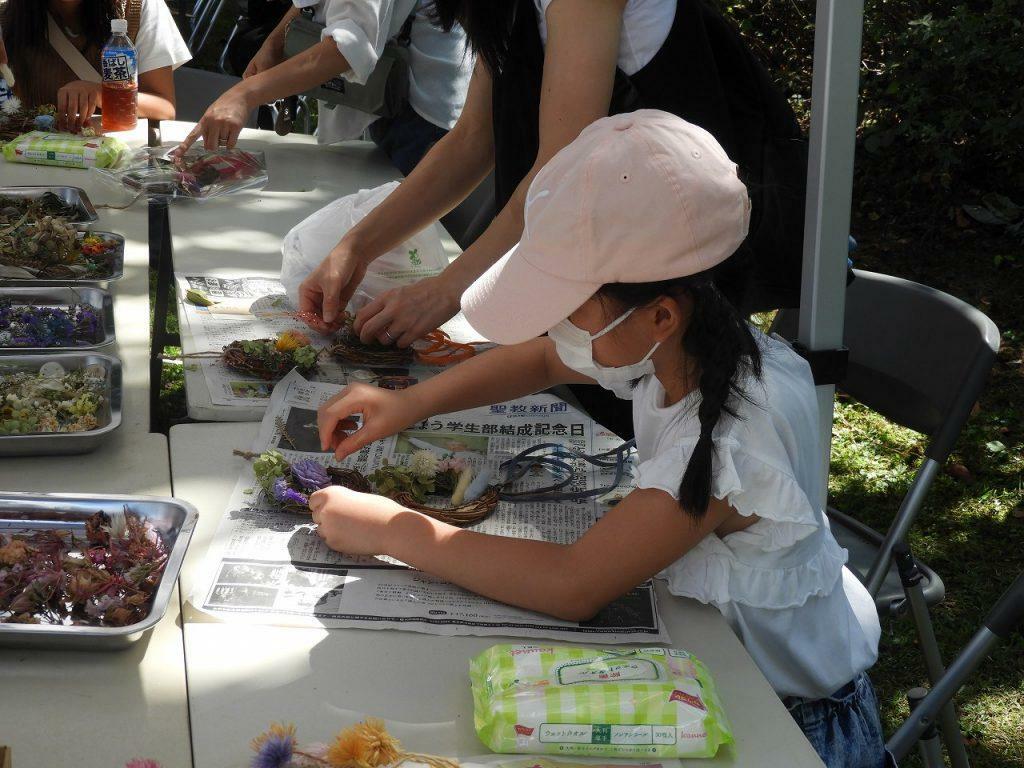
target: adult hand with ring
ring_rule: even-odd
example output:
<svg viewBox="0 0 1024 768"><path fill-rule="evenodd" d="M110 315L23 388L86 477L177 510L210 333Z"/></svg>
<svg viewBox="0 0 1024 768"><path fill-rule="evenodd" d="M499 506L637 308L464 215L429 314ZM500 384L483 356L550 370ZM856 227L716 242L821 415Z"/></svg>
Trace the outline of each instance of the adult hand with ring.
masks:
<svg viewBox="0 0 1024 768"><path fill-rule="evenodd" d="M458 312L461 292L457 290L442 276L426 278L414 284L386 291L357 312L353 328L363 343L369 343L376 339L381 343L393 343L399 347L409 347L418 339L448 321Z"/></svg>

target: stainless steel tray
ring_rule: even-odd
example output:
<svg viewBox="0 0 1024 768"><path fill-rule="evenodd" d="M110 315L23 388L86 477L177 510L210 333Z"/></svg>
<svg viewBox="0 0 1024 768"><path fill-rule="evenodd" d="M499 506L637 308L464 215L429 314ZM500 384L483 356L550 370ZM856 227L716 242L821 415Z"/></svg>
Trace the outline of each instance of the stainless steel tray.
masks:
<svg viewBox="0 0 1024 768"><path fill-rule="evenodd" d="M86 432L62 433L44 433L24 435L0 435L0 457L82 454L94 450L120 427L122 420L123 387L121 362L116 358L95 353L85 353L0 356L0 374L29 370L35 372L46 362L55 361L69 371L95 364L102 365L106 371L106 382L105 403L98 417L99 428Z"/></svg>
<svg viewBox="0 0 1024 768"><path fill-rule="evenodd" d="M78 215L69 221L76 223L86 223L98 220L97 212L83 189L69 186L0 186L0 197L40 198L47 192L52 192L65 202L78 208Z"/></svg>
<svg viewBox="0 0 1024 768"><path fill-rule="evenodd" d="M108 291L89 285L70 287L0 287L0 299L11 298L15 305L54 306L66 307L78 303L90 304L100 315L102 326L102 338L93 344L70 347L0 347L0 355L13 354L33 354L69 351L85 351L99 348L114 342L115 334L112 299Z"/></svg>
<svg viewBox="0 0 1024 768"><path fill-rule="evenodd" d="M98 285L122 279L124 270L125 238L121 235L110 232L92 229L79 231L79 240L89 234L94 234L116 242L113 255L113 271L109 276L100 278L95 277L52 279L0 277L0 286L6 285L17 286L44 286L51 287L71 285Z"/></svg>
<svg viewBox="0 0 1024 768"><path fill-rule="evenodd" d="M124 627L110 627L31 625L0 623L0 646L16 646L42 649L117 650L127 648L160 621L167 609L198 515L196 510L191 504L175 498L117 495L45 494L0 493L0 530L30 527L37 529L55 528L64 529L79 527L84 531L84 521L94 512L125 508L149 520L164 539L169 556L148 615L143 621Z"/></svg>

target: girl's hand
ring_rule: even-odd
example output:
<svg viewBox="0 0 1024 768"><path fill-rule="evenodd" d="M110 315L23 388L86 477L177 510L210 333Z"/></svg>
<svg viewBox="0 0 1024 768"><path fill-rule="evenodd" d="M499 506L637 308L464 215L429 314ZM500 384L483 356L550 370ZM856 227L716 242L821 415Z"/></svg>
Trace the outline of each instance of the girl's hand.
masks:
<svg viewBox="0 0 1024 768"><path fill-rule="evenodd" d="M379 555L388 553L391 532L388 527L398 515L406 510L394 501L382 496L358 492L339 486L331 486L311 494L309 503L313 520L317 525L317 533L331 549L351 555Z"/></svg>
<svg viewBox="0 0 1024 768"><path fill-rule="evenodd" d="M322 451L333 450L335 457L340 460L374 441L399 432L418 420L419 412L411 398L405 394L408 390L398 391L387 390L364 384L351 384L322 406L318 412L318 423ZM357 413L362 415L363 422L361 428L351 433L345 432L346 420Z"/></svg>
<svg viewBox="0 0 1024 768"><path fill-rule="evenodd" d="M231 88L210 105L199 122L180 145L174 150L175 154L182 155L202 136L207 150L215 150L222 147L229 149L235 148L239 134L250 114L251 108L246 99L237 88Z"/></svg>
<svg viewBox="0 0 1024 768"><path fill-rule="evenodd" d="M299 308L301 315L310 327L322 334L331 334L342 326L342 312L363 279L367 268L367 262L343 243L339 243L321 263L299 286Z"/></svg>
<svg viewBox="0 0 1024 768"><path fill-rule="evenodd" d="M245 79L270 69L284 61L284 41L272 34L266 40L250 61L243 73L241 78Z"/></svg>
<svg viewBox="0 0 1024 768"><path fill-rule="evenodd" d="M407 347L430 331L434 330L449 320L459 311L461 292L448 284L452 282L443 275L424 279L414 284L390 290L373 300L357 313L354 325L354 329L365 344L375 341L385 344L393 343L400 347Z"/></svg>
<svg viewBox="0 0 1024 768"><path fill-rule="evenodd" d="M101 103L102 89L101 84L78 80L67 83L57 91L57 118L58 126L61 130L77 133L87 124Z"/></svg>

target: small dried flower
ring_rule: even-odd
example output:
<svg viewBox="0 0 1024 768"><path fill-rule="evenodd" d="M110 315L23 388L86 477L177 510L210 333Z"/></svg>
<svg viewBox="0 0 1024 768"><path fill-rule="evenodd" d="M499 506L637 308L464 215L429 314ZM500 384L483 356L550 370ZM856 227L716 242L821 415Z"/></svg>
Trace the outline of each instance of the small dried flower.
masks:
<svg viewBox="0 0 1024 768"><path fill-rule="evenodd" d="M329 764L338 768L380 768L391 765L398 761L402 753L400 742L388 733L383 722L375 718L367 718L366 721L339 732L327 753L327 760Z"/></svg>
<svg viewBox="0 0 1024 768"><path fill-rule="evenodd" d="M252 741L252 748L256 753L251 763L252 768L285 768L291 761L295 747L295 725L275 723L270 726L269 730Z"/></svg>
<svg viewBox="0 0 1024 768"><path fill-rule="evenodd" d="M276 501L283 504L296 504L302 506L308 506L309 499L306 495L291 488L285 478L281 477L276 479L273 484L273 496Z"/></svg>
<svg viewBox="0 0 1024 768"><path fill-rule="evenodd" d="M31 548L23 541L15 539L0 548L0 563L7 565L14 565L26 561L32 552Z"/></svg>
<svg viewBox="0 0 1024 768"><path fill-rule="evenodd" d="M275 346L278 351L283 352L289 352L297 349L301 347L310 345L310 338L299 331L289 330L279 333Z"/></svg>
<svg viewBox="0 0 1024 768"><path fill-rule="evenodd" d="M438 470L439 461L436 455L431 451L423 449L412 454L409 464L409 469L417 478L424 479L433 478Z"/></svg>
<svg viewBox="0 0 1024 768"><path fill-rule="evenodd" d="M291 473L297 485L304 490L311 493L331 485L331 479L325 468L315 461L306 459L294 462L291 466Z"/></svg>

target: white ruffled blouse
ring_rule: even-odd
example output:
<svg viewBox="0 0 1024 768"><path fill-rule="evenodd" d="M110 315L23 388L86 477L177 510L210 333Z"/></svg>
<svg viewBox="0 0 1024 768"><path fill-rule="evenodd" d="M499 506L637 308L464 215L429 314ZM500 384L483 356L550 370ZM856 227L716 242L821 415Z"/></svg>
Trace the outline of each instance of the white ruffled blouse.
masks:
<svg viewBox="0 0 1024 768"><path fill-rule="evenodd" d="M784 341L755 332L763 354L763 378L744 387L748 398L734 403L738 419L724 414L715 428L712 494L727 501L742 515L757 515L760 519L748 528L725 536L710 535L661 573L673 593L714 605L722 612L779 696L826 697L875 663L880 627L872 598L845 565L847 554L834 539L820 504L824 454L820 448L817 402L809 367ZM664 407L665 391L654 375L643 378L633 393L633 411L638 451L636 473L637 487L662 489L678 499L679 484L700 432L698 415L699 393L695 392L674 405Z"/></svg>

